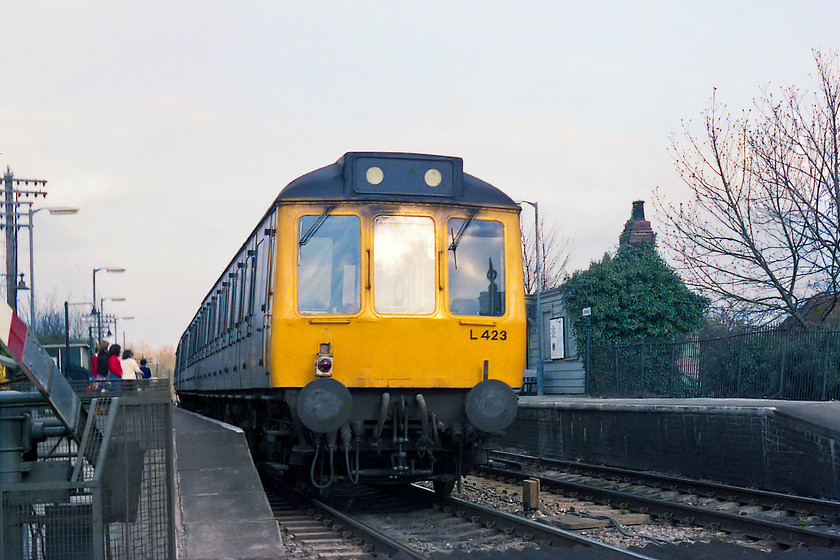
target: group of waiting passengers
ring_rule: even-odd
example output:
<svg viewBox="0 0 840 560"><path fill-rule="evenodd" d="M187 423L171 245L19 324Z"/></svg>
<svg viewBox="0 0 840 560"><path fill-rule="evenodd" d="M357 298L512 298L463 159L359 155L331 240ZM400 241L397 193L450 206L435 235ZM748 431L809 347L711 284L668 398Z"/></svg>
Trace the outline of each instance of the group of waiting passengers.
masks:
<svg viewBox="0 0 840 560"><path fill-rule="evenodd" d="M91 380L126 380L151 379L151 371L145 359L141 359L139 365L134 358L131 350L127 349L122 352L122 358L120 358L121 346L117 344L109 345L107 341L103 340L98 344L95 355L90 359L92 363Z"/></svg>

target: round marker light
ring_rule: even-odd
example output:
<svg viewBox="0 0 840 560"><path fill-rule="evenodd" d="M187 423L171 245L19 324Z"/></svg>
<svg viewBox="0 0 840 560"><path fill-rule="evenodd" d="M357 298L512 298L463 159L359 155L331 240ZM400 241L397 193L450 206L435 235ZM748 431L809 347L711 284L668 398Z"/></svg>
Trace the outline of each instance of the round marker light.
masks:
<svg viewBox="0 0 840 560"><path fill-rule="evenodd" d="M381 183L384 179L384 173L381 168L374 166L368 169L366 173L366 178L368 182L372 185L377 185Z"/></svg>
<svg viewBox="0 0 840 560"><path fill-rule="evenodd" d="M317 364L317 368L320 372L325 373L329 373L333 366L333 361L329 358L325 357L318 360Z"/></svg>
<svg viewBox="0 0 840 560"><path fill-rule="evenodd" d="M429 169L425 174L424 178L427 185L434 188L440 185L442 181L442 176L440 172L436 169Z"/></svg>

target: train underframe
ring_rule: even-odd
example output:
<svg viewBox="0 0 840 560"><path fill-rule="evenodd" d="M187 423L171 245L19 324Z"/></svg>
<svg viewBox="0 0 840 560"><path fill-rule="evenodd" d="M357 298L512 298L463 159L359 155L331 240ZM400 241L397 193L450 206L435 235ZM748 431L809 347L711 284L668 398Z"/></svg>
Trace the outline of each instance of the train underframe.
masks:
<svg viewBox="0 0 840 560"><path fill-rule="evenodd" d="M449 494L459 478L487 460L487 443L492 434L478 430L468 419L465 411L468 389L391 390L357 389L351 391L352 411L337 429L309 428L314 422L310 418L302 421L298 412L302 389L278 389L270 392L223 393L201 392L180 392L180 400L183 407L237 426L244 429L255 460L273 463L294 478L304 480L319 488L325 488L338 481L397 484L429 480L439 494Z"/></svg>

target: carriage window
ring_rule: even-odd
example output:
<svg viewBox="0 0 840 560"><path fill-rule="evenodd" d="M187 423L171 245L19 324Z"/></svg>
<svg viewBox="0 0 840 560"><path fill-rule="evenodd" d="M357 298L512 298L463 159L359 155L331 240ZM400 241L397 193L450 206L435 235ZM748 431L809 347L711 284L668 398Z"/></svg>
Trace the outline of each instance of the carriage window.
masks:
<svg viewBox="0 0 840 560"><path fill-rule="evenodd" d="M500 316L505 313L504 228L500 222L479 220L451 219L448 226L449 232L448 270L450 311L457 315L488 316Z"/></svg>
<svg viewBox="0 0 840 560"><path fill-rule="evenodd" d="M298 306L301 313L312 314L344 314L357 313L360 309L360 222L357 216L329 216L325 214L320 216L305 216L300 219L298 243L299 254L298 265Z"/></svg>
<svg viewBox="0 0 840 560"><path fill-rule="evenodd" d="M435 308L435 261L434 254L435 240L434 223L431 218L403 216L378 216L374 222L373 252L374 256L374 305L377 312L389 314L431 314Z"/></svg>

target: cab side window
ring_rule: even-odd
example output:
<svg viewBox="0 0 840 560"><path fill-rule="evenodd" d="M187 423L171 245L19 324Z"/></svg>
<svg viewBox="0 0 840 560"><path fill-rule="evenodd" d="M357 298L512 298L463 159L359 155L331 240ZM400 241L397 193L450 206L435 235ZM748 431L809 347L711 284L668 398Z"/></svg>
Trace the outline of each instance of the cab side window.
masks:
<svg viewBox="0 0 840 560"><path fill-rule="evenodd" d="M502 316L505 312L504 228L501 222L481 220L454 218L449 220L448 228L450 244L448 254L449 306L451 313L456 315L477 316Z"/></svg>
<svg viewBox="0 0 840 560"><path fill-rule="evenodd" d="M360 219L356 216L323 216L304 216L300 218L298 230L298 307L300 312L306 314L356 314L361 308L360 297Z"/></svg>

